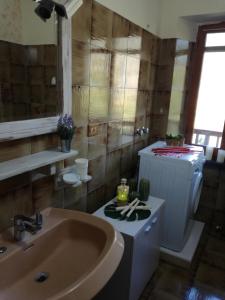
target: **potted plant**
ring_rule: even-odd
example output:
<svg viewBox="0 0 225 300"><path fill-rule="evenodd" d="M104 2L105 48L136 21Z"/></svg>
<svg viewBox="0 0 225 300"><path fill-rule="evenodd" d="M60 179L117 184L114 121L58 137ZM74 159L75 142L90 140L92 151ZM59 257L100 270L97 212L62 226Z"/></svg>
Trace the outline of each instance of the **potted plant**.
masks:
<svg viewBox="0 0 225 300"><path fill-rule="evenodd" d="M183 146L184 140L183 136L181 134L175 135L170 134L166 134L166 142L168 146Z"/></svg>
<svg viewBox="0 0 225 300"><path fill-rule="evenodd" d="M65 114L65 115L60 117L58 121L57 128L57 132L61 140L61 151L64 152L70 152L71 146L71 141L73 137L75 129L75 128L72 117Z"/></svg>

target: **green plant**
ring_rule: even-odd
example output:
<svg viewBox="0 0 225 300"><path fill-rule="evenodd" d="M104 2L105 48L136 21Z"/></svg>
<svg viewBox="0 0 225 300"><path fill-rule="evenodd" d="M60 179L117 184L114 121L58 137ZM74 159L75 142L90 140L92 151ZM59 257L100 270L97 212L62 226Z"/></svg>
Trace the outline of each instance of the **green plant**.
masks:
<svg viewBox="0 0 225 300"><path fill-rule="evenodd" d="M129 186L129 190L130 192L137 191L137 180L135 178L131 178L128 183Z"/></svg>
<svg viewBox="0 0 225 300"><path fill-rule="evenodd" d="M176 135L172 135L170 132L170 134L166 134L166 139L169 140L178 140L179 141L183 139L183 136L180 134Z"/></svg>

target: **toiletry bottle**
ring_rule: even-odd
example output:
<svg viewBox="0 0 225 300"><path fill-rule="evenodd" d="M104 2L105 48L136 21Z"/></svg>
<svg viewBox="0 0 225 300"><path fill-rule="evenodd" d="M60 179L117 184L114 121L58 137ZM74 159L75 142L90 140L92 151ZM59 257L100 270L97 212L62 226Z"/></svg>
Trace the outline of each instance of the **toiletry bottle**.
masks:
<svg viewBox="0 0 225 300"><path fill-rule="evenodd" d="M128 203L129 186L127 184L126 186L127 180L128 179L123 178L121 179L121 183L117 188L117 204L121 206L126 205L127 201Z"/></svg>

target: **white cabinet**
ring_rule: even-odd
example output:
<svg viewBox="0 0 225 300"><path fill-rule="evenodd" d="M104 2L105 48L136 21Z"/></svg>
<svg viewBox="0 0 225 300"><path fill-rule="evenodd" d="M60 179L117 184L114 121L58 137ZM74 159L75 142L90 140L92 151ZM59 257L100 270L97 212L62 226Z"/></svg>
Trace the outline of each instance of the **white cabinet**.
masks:
<svg viewBox="0 0 225 300"><path fill-rule="evenodd" d="M162 226L162 212L164 204L164 200L150 196L147 202L151 209L151 216L146 220L130 222L117 220L109 218L104 215L104 207L101 208L94 213L94 215L103 218L112 224L116 229L122 233L125 241L125 248L123 257L117 270L102 291L96 296L95 300L138 300L142 292L158 265L160 246L160 237Z"/></svg>

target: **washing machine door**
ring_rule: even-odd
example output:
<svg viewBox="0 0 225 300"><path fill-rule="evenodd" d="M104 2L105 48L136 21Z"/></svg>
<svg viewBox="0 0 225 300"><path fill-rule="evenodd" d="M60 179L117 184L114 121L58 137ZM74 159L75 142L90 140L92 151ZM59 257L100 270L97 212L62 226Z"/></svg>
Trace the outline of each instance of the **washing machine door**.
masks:
<svg viewBox="0 0 225 300"><path fill-rule="evenodd" d="M193 216L196 212L199 204L200 198L201 193L203 184L203 177L202 172L198 170L194 174L193 190L191 202L192 204L192 214Z"/></svg>

